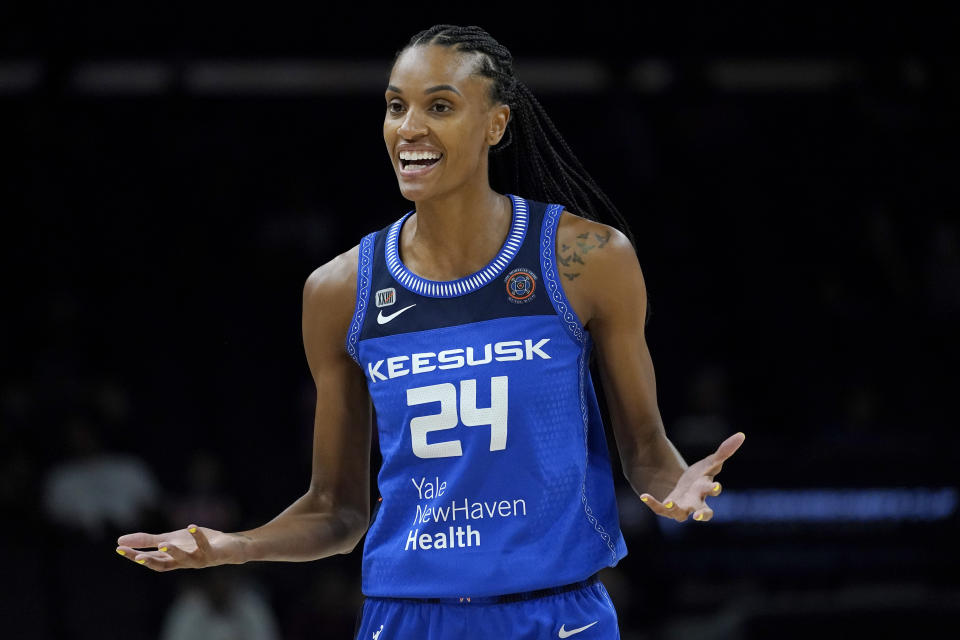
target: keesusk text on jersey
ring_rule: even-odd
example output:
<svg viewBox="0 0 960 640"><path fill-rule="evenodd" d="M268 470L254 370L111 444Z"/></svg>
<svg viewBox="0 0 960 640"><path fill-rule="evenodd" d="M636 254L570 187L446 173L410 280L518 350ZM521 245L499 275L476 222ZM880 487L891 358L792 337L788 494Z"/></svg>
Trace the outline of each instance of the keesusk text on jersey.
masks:
<svg viewBox="0 0 960 640"><path fill-rule="evenodd" d="M532 339L504 341L484 345L481 356L471 347L446 349L438 352L424 352L395 356L367 363L367 371L371 381L375 383L402 376L426 373L436 370L444 370L483 365L493 362L504 362L552 358L544 349L550 338L542 338L536 342Z"/></svg>

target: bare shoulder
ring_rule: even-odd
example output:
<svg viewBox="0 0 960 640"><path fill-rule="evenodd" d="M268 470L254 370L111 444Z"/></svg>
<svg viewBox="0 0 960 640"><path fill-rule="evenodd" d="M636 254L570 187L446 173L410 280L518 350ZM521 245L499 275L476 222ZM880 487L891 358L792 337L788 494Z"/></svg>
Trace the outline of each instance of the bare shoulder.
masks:
<svg viewBox="0 0 960 640"><path fill-rule="evenodd" d="M612 226L585 218L565 210L562 215L558 226L556 251L558 271L561 275L562 285L584 326L607 311L611 299L623 295L623 287L629 288L633 295L643 295L642 277L636 253L632 244L625 234Z"/></svg>
<svg viewBox="0 0 960 640"><path fill-rule="evenodd" d="M338 352L342 351L355 308L356 284L359 246L355 246L315 269L306 279L303 292L303 335L309 358L312 352Z"/></svg>
<svg viewBox="0 0 960 640"><path fill-rule="evenodd" d="M556 247L558 266L565 284L591 272L597 272L612 268L622 267L637 262L635 251L627 236L612 226L582 217L565 210L562 215L558 226Z"/></svg>
<svg viewBox="0 0 960 640"><path fill-rule="evenodd" d="M304 288L304 301L331 301L331 298L348 294L352 297L355 293L359 249L359 245L357 245L315 269L307 278Z"/></svg>

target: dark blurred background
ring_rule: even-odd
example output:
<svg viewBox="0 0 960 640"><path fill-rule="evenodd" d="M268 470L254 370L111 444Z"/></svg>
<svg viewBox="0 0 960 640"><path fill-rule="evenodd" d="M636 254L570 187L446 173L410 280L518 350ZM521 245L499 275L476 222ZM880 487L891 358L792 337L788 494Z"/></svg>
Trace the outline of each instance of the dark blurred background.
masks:
<svg viewBox="0 0 960 640"><path fill-rule="evenodd" d="M627 487L613 456L629 556L603 576L619 611L624 639L805 637L838 633L861 637L950 628L960 612L956 399L960 384L960 216L957 209L958 70L949 46L956 23L911 4L701 4L520 9L497 4L447 14L422 5L352 8L99 3L95 9L43 2L0 4L1 212L6 299L0 355L0 492L4 638L349 638L360 603L360 551L308 564L265 563L157 575L114 554L116 536L133 530L164 531L194 522L231 531L255 527L274 517L308 488L315 390L302 352L300 295L308 273L411 208L400 196L381 138L382 98L392 56L412 34L439 21L482 25L514 52L518 74L536 93L580 158L632 224L652 306L648 334L667 433L691 463L735 430L747 433L746 445L724 466L714 522L676 524L652 517Z"/></svg>

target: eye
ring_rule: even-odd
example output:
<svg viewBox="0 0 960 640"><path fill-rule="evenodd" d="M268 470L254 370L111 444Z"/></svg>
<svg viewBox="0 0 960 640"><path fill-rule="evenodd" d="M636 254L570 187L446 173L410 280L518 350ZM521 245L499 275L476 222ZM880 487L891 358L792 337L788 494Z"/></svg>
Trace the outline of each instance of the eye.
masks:
<svg viewBox="0 0 960 640"><path fill-rule="evenodd" d="M448 112L452 109L450 105L445 103L439 102L433 104L431 108L435 111L439 113L444 113Z"/></svg>
<svg viewBox="0 0 960 640"><path fill-rule="evenodd" d="M398 101L391 101L387 106L388 113L395 114L400 114L403 110L403 104Z"/></svg>

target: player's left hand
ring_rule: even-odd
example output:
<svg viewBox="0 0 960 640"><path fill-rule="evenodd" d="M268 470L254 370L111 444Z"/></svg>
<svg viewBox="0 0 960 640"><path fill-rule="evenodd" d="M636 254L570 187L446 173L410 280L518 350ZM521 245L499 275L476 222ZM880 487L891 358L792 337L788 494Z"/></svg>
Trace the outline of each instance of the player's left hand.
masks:
<svg viewBox="0 0 960 640"><path fill-rule="evenodd" d="M186 528L161 534L137 533L123 535L118 538L117 552L130 560L156 571L166 571L183 568L201 568L226 564L242 564L243 546L236 535L192 524Z"/></svg>
<svg viewBox="0 0 960 640"><path fill-rule="evenodd" d="M687 468L678 481L674 489L661 502L648 493L641 494L640 498L656 514L674 519L680 522L684 521L692 514L695 521L706 521L711 519L714 512L705 502L707 496L718 496L722 489L720 483L714 481L714 476L720 472L723 462L730 458L744 442L746 435L739 431L722 442L716 451Z"/></svg>

